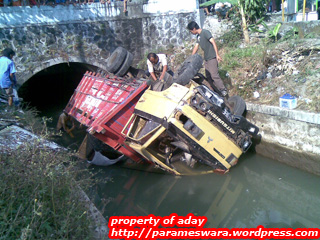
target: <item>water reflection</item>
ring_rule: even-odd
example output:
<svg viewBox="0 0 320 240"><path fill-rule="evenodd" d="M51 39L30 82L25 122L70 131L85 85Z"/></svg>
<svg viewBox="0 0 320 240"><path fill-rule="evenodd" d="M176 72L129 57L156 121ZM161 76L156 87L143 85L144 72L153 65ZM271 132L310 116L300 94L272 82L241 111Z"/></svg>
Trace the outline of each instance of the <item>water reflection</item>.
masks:
<svg viewBox="0 0 320 240"><path fill-rule="evenodd" d="M264 158L253 154L246 154L244 159L226 175L212 174L208 175L176 177L171 175L157 174L127 169L116 166L100 168L101 172L97 173L97 178L108 179L107 183L96 184L89 195L93 198L97 206L103 213L105 217L114 216L144 216L150 214L165 216L174 213L184 216L190 213L200 216L207 215L208 221L205 227L254 227L261 225L268 227L319 227L320 219L320 198L319 177L301 171ZM98 168L93 168L94 172Z"/></svg>

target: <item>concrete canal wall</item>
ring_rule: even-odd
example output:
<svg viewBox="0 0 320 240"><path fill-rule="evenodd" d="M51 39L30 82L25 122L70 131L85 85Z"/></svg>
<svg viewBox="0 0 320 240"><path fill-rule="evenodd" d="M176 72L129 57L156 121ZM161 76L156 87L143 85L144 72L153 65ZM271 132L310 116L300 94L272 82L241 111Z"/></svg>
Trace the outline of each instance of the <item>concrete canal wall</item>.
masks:
<svg viewBox="0 0 320 240"><path fill-rule="evenodd" d="M296 110L291 110L273 106L257 105L258 104L247 103L247 119L259 127L262 138L260 143L255 146L256 151L257 153L267 157L307 171L314 174L320 175L320 114Z"/></svg>

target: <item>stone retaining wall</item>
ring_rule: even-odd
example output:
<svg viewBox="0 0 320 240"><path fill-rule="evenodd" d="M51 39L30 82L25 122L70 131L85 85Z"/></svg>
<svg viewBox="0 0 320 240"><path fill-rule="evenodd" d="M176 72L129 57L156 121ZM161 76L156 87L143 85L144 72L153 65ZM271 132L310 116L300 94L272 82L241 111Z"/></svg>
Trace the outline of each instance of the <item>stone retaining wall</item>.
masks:
<svg viewBox="0 0 320 240"><path fill-rule="evenodd" d="M142 1L134 0L128 3L128 14L123 14L123 3L114 1L111 5L98 3L66 6L59 5L55 7L48 6L20 7L14 7L0 8L0 42L1 50L7 47L14 49L17 53L14 59L17 69L17 82L21 85L37 73L53 65L72 62L85 63L105 70L106 60L117 46L121 46L130 51L134 56L134 64L143 59L148 51L183 45L184 41L190 40L191 36L186 28L189 21L199 19L199 11L196 7L196 0L178 0L174 2L167 0Z"/></svg>
<svg viewBox="0 0 320 240"><path fill-rule="evenodd" d="M261 142L255 146L258 153L267 157L290 165L307 171L315 174L320 175L320 114L301 111L284 109L279 107L260 105L248 103L247 106L248 112L247 119L259 127L262 138Z"/></svg>

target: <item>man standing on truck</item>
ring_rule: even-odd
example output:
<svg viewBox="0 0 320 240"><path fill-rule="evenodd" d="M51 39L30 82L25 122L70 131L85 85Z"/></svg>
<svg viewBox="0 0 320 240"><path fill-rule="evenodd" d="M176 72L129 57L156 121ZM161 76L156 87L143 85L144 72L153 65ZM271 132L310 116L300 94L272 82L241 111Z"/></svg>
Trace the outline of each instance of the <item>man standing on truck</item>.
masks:
<svg viewBox="0 0 320 240"><path fill-rule="evenodd" d="M153 80L156 81L158 80L163 81L165 76L166 72L172 76L173 76L173 72L169 69L167 62L167 59L165 54L161 54L149 53L147 57L147 62L148 70Z"/></svg>
<svg viewBox="0 0 320 240"><path fill-rule="evenodd" d="M200 44L200 46L204 52L204 56L206 73L209 72L212 79L207 76L209 82L211 86L214 85L221 93L223 97L227 97L228 93L226 88L222 80L219 75L218 70L218 62L222 61L222 59L218 53L218 49L214 39L209 31L205 29L201 29L197 23L191 20L187 27L192 34L197 36L197 42L193 49L192 55L196 54Z"/></svg>

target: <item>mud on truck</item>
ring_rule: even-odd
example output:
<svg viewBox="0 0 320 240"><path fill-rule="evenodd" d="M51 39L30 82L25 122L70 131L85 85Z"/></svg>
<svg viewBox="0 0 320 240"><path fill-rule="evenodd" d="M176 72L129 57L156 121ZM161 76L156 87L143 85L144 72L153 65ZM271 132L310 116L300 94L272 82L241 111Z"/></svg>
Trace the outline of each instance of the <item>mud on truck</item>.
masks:
<svg viewBox="0 0 320 240"><path fill-rule="evenodd" d="M143 71L131 67L133 58L131 53L119 46L108 59L106 66L108 73L102 75L86 72L64 110L86 127L89 135L111 147L122 154L139 163L145 162L177 175L185 175L215 172L225 173L236 164L241 154L246 152L252 144L252 138L258 137L259 128L247 121L242 115L245 110L245 102L238 96L233 96L226 100L218 90L213 90L201 83L206 83L205 77L198 73L202 65L202 59L200 55L191 55L175 73L173 77L168 74L163 82L154 82L147 80Z"/></svg>

